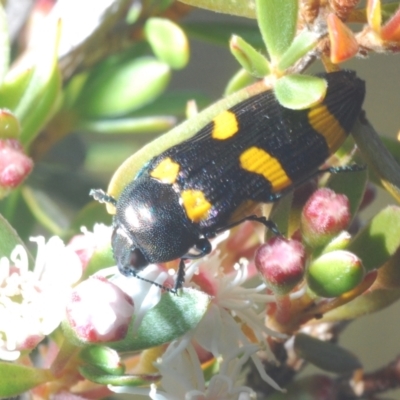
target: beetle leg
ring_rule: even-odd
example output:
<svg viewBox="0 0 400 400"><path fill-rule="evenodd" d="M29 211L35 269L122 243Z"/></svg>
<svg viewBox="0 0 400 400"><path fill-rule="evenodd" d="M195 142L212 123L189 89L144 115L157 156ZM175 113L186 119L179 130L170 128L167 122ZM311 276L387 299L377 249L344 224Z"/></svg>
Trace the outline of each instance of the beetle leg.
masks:
<svg viewBox="0 0 400 400"><path fill-rule="evenodd" d="M318 174L323 173L330 173L334 174L346 172L355 172L362 171L366 169L366 165L351 164L349 165L342 166L336 167L330 167L323 169L318 170Z"/></svg>
<svg viewBox="0 0 400 400"><path fill-rule="evenodd" d="M212 249L211 244L208 239L204 238L199 238L194 247L199 250L199 254L192 254L188 253L183 256L180 261L175 282L175 286L173 290L169 289L170 292L177 294L177 291L183 286L185 275L185 268L184 259L196 259L201 258L210 253Z"/></svg>
<svg viewBox="0 0 400 400"><path fill-rule="evenodd" d="M250 215L251 216L247 216L240 220L229 224L219 229L214 232L213 233L211 237L215 236L220 233L224 231L232 228L246 221L253 221L258 222L262 224L268 229L272 231L275 235L279 236L283 236L279 230L277 226L273 221L268 219L264 216Z"/></svg>
<svg viewBox="0 0 400 400"><path fill-rule="evenodd" d="M178 290L182 288L184 282L185 274L185 266L183 257L180 261L177 273L177 277L176 277L174 289L170 290L171 293L176 294L177 294Z"/></svg>

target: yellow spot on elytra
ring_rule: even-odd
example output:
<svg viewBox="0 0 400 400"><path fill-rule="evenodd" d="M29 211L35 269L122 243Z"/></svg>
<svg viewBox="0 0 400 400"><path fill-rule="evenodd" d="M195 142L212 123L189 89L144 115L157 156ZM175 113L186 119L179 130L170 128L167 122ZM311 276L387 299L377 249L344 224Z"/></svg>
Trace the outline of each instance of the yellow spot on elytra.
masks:
<svg viewBox="0 0 400 400"><path fill-rule="evenodd" d="M225 111L217 115L213 120L214 126L211 134L213 139L222 140L228 139L237 133L239 129L237 119L234 113L230 111Z"/></svg>
<svg viewBox="0 0 400 400"><path fill-rule="evenodd" d="M341 145L347 137L346 133L337 119L328 109L325 105L320 104L311 108L308 114L308 120L313 129L324 137L332 155Z"/></svg>
<svg viewBox="0 0 400 400"><path fill-rule="evenodd" d="M269 181L274 191L279 191L291 185L292 182L281 165L278 159L272 157L269 153L262 149L257 147L251 147L244 151L240 156L240 164L242 168L248 171L262 175L265 179Z"/></svg>
<svg viewBox="0 0 400 400"><path fill-rule="evenodd" d="M181 192L181 197L182 203L187 215L190 220L196 223L208 217L208 213L211 208L211 205L205 197L202 191L198 190L185 190Z"/></svg>
<svg viewBox="0 0 400 400"><path fill-rule="evenodd" d="M150 173L149 175L163 183L169 184L173 184L176 180L179 173L179 164L175 162L169 157L160 162Z"/></svg>

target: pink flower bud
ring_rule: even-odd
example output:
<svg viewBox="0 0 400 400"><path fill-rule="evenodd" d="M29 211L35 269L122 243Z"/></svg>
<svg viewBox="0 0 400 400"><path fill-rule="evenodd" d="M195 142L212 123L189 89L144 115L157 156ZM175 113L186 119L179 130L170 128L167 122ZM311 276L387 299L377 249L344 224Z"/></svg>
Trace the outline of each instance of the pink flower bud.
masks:
<svg viewBox="0 0 400 400"><path fill-rule="evenodd" d="M108 251L111 236L112 232L112 228L101 224L95 224L93 228L93 232L88 231L84 226L80 230L84 233L73 236L67 246L71 250L75 252L79 258L82 264L82 269L85 270L94 254L103 251ZM98 267L104 268L104 264ZM91 273L95 272L92 269Z"/></svg>
<svg viewBox="0 0 400 400"><path fill-rule="evenodd" d="M82 264L82 268L85 269L89 263L90 260L93 255L95 248L93 247L91 242L89 242L88 237L84 234L80 234L73 236L67 246L76 253L80 260Z"/></svg>
<svg viewBox="0 0 400 400"><path fill-rule="evenodd" d="M72 293L67 309L67 320L71 329L78 339L85 342L95 343L122 340L126 335L134 310L132 299L117 286L103 278L96 277L92 277L76 286Z"/></svg>
<svg viewBox="0 0 400 400"><path fill-rule="evenodd" d="M377 191L376 186L371 183L368 182L359 208L360 211L363 210L373 203L376 198L377 194Z"/></svg>
<svg viewBox="0 0 400 400"><path fill-rule="evenodd" d="M3 140L0 140L0 185L5 189L15 188L17 186L29 175L33 167L33 162L29 157L24 154L23 149L19 141L14 139L7 139Z"/></svg>
<svg viewBox="0 0 400 400"><path fill-rule="evenodd" d="M336 193L330 189L323 188L316 191L310 198L304 206L301 217L301 222L302 236L305 242L311 247L317 247L325 245L334 237L347 227L351 219L350 208L348 198L344 195Z"/></svg>
<svg viewBox="0 0 400 400"><path fill-rule="evenodd" d="M32 334L27 336L26 336L23 342L19 343L16 347L18 351L27 350L32 350L44 339L45 335Z"/></svg>
<svg viewBox="0 0 400 400"><path fill-rule="evenodd" d="M286 294L292 290L302 279L304 275L305 265L305 254L303 246L300 242L293 240L288 240L281 237L274 237L264 244L257 250L255 258L255 263L258 270L263 279L273 292L281 295Z"/></svg>

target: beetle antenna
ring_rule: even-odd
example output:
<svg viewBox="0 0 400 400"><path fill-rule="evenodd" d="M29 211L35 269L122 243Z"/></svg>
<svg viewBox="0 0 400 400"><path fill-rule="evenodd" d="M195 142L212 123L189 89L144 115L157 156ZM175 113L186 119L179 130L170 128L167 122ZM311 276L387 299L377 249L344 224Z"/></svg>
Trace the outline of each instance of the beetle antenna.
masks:
<svg viewBox="0 0 400 400"><path fill-rule="evenodd" d="M90 193L88 194L91 196L97 201L101 203L108 203L112 205L116 206L117 202L116 199L106 193L101 189L91 189Z"/></svg>
<svg viewBox="0 0 400 400"><path fill-rule="evenodd" d="M183 269L183 273L181 270L181 264L179 264L178 276L176 280L175 286L173 289L160 284L149 279L144 278L139 275L131 275L138 279L145 282L150 283L155 286L156 286L161 289L163 289L173 294L178 294L178 291L182 286L185 274L185 270ZM181 259L181 263L183 263L183 268L185 267L185 265Z"/></svg>

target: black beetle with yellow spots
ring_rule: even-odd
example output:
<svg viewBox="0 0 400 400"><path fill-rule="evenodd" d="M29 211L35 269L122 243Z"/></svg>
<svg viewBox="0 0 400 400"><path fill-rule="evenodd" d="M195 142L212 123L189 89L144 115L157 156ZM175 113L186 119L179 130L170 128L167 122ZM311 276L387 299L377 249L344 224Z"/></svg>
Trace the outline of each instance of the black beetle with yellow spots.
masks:
<svg viewBox="0 0 400 400"><path fill-rule="evenodd" d="M173 293L182 286L184 278L184 260L202 257L212 251L209 239L221 232L246 220L256 220L273 229L274 224L264 217L258 217L252 214L255 204L273 202L286 193L317 174L319 167L344 141L360 113L365 93L365 84L351 71L339 71L321 75L328 83L327 93L322 103L302 111L289 110L280 105L271 90L260 93L241 102L218 115L191 138L162 152L143 167L133 181L129 183L117 200L100 190L91 191L96 200L113 203L116 207L113 225L112 247L120 272L128 276L135 276L149 264L181 259L178 275Z"/></svg>

